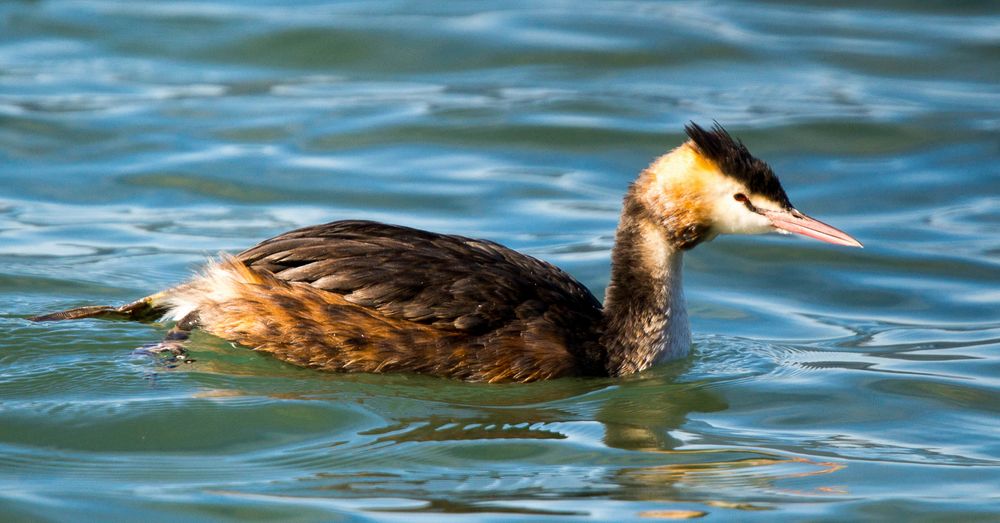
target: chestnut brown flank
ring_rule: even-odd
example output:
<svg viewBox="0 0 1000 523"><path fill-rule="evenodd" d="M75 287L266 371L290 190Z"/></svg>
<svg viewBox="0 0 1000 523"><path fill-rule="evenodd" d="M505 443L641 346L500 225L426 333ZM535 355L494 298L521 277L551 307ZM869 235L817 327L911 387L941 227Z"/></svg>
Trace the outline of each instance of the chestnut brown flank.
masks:
<svg viewBox="0 0 1000 523"><path fill-rule="evenodd" d="M304 283L286 282L265 271L253 270L235 258L225 257L216 269L232 275L227 281L231 288L221 293L210 287L218 284L218 278L194 280L182 293L199 300L200 328L212 334L268 354L295 365L329 371L364 372L388 372L401 371L426 373L473 381L531 381L575 374L572 356L565 350L565 340L543 322L531 321L517 328L521 332L494 332L479 337L456 332L447 332L418 323L389 317L349 302L341 295L321 290ZM225 295L225 301L212 300L213 295Z"/></svg>

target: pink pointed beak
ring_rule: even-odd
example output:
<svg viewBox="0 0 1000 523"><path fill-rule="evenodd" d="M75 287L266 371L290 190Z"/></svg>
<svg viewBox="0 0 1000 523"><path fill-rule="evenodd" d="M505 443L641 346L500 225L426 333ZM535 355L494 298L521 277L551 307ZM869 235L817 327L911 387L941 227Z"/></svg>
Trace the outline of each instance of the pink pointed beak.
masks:
<svg viewBox="0 0 1000 523"><path fill-rule="evenodd" d="M777 211L760 209L761 214L768 218L776 229L790 233L798 234L829 243L854 247L864 247L861 243L846 233L820 221L812 218L794 209Z"/></svg>

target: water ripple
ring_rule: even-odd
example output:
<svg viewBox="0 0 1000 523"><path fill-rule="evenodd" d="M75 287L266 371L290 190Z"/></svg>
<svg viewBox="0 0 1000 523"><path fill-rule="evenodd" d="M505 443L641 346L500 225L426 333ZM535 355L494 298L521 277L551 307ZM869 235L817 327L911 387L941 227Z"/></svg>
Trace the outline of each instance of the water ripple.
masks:
<svg viewBox="0 0 1000 523"><path fill-rule="evenodd" d="M992 3L788 3L536 2L439 4L288 2L51 0L0 5L0 350L0 504L9 519L220 519L246 516L278 520L462 520L619 519L708 516L745 520L991 520L1000 449L995 440L1000 347L996 165L1000 99L994 77L998 20ZM31 314L93 303L122 303L178 283L220 251L234 252L287 229L343 218L368 218L496 240L563 266L600 295L608 280L609 255L622 194L636 172L683 139L683 123L721 121L775 168L796 206L859 237L867 247L853 252L792 238L722 238L686 253L686 283L696 343L691 357L624 379L572 379L524 386L467 384L416 376L346 376L307 372L199 333L190 341L194 362L169 369L132 351L161 337L165 326L101 322L31 324Z"/></svg>

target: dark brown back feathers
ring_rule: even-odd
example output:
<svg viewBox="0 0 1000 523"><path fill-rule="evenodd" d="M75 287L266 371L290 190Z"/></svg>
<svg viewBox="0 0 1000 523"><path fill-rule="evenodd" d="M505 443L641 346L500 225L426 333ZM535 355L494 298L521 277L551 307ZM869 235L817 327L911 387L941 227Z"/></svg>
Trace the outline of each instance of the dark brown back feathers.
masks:
<svg viewBox="0 0 1000 523"><path fill-rule="evenodd" d="M238 259L254 269L263 269L286 281L306 283L316 288L342 295L346 301L375 311L389 318L401 319L468 336L489 336L491 332L505 331L518 322L543 318L562 334L568 350L577 358L580 369L603 372L603 354L594 342L601 317L601 305L585 286L555 266L492 242L367 221L340 221L295 230L265 241L238 255Z"/></svg>

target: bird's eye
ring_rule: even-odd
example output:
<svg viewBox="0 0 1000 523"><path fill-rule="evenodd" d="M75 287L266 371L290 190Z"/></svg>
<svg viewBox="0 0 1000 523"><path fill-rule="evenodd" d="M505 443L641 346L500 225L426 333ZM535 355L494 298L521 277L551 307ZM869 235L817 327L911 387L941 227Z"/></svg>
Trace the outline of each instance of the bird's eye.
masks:
<svg viewBox="0 0 1000 523"><path fill-rule="evenodd" d="M741 203L751 212L760 213L760 211L756 208L745 194L741 193L737 193L732 197L737 201Z"/></svg>

